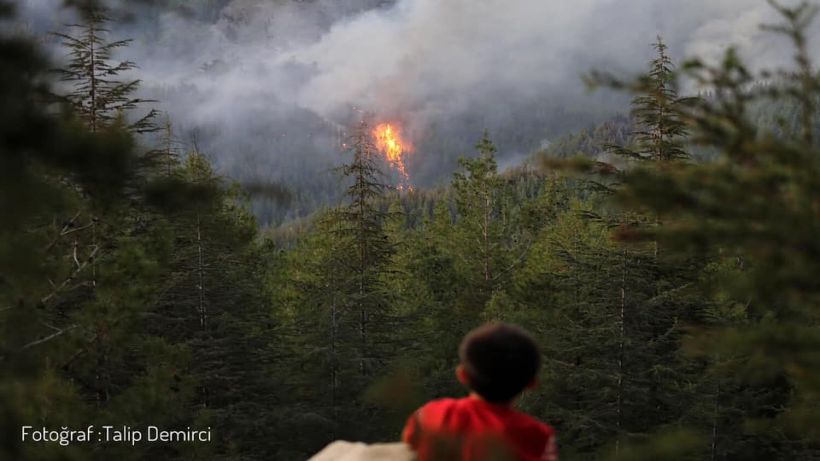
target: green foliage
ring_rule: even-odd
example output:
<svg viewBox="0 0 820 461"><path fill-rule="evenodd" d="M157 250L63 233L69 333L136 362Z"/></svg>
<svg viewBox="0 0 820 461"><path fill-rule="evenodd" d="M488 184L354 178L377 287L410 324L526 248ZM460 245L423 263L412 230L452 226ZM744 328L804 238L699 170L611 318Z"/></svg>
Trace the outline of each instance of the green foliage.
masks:
<svg viewBox="0 0 820 461"><path fill-rule="evenodd" d="M471 299L465 300L466 308L479 309L484 305L504 275L504 258L506 254L502 240L504 236L504 214L502 190L503 182L498 173L495 158L496 148L486 132L476 146L479 158L461 158L459 163L463 170L454 174L452 185L458 217L456 221L453 236L456 247L451 253L456 257L469 289Z"/></svg>
<svg viewBox="0 0 820 461"><path fill-rule="evenodd" d="M632 116L639 128L634 134L636 149L616 149L616 153L640 160L649 160L657 162L686 159L691 156L684 150L682 138L688 133L685 123L676 113L676 107L688 101L678 97L673 64L667 53L667 46L659 36L654 46L658 56L650 62L650 71L640 80L641 91L632 101Z"/></svg>
<svg viewBox="0 0 820 461"><path fill-rule="evenodd" d="M565 159L580 155L594 158L608 152L611 145L624 146L630 145L633 141L634 137L633 121L625 115L616 115L612 119L590 128L586 128L574 133L561 137L537 154L551 158Z"/></svg>
<svg viewBox="0 0 820 461"><path fill-rule="evenodd" d="M487 319L521 323L537 337L545 355L540 388L521 396L519 407L557 427L564 459L813 459L818 450L818 307L820 169L816 118L820 79L810 61L804 32L814 12L809 5L784 9L775 3L786 22L768 29L789 36L796 45L796 69L753 74L732 50L717 67L691 60L680 69L713 92L699 100L678 97L675 70L660 40L646 76L630 84L599 74L598 81L635 92L632 115L555 144L547 154L563 158L581 151L588 157L570 165L599 175L596 182L550 168L498 171L495 145L485 131L474 157L462 159L449 187L392 193L384 183L366 124L359 127L350 145L351 162L340 169L346 193L343 203L262 239L244 193L218 175L203 152L183 152L168 122L159 147L143 155L123 113L141 102L128 96L138 83L107 80L134 65L111 63L113 51L129 42L105 42L105 15L90 9L78 37L64 36L74 58L62 75L74 86L64 113L42 102L49 91L46 61L29 42L3 37L0 44L0 408L0 458L15 459L305 459L335 438L378 442L397 439L405 415L427 399L464 393L452 374L462 334ZM34 423L54 427L110 424L212 427L211 444L161 444L63 447L19 442L19 426ZM607 144L625 156L616 166L603 161ZM713 152L714 161L698 163L688 152ZM150 156L159 168L142 168Z"/></svg>
<svg viewBox="0 0 820 461"><path fill-rule="evenodd" d="M0 362L0 411L4 436L0 449L2 459L144 459L153 455L165 459L212 456L240 450L250 458L268 453L270 441L256 430L272 418L259 412L273 397L268 358L261 356L271 345L265 287L258 275L266 272L267 251L256 245L256 227L236 191L225 186L201 155L191 154L184 165L169 164L160 179L152 176L143 168L133 135L135 125L125 126L116 113L131 107L124 98L132 84L102 85L97 105L73 106L74 111L56 114L43 102L48 91L46 63L33 46L19 39L0 39L2 92L0 146L2 210L0 257ZM17 435L24 424L54 428L110 424L174 428L214 426L215 442L206 448L180 445L110 445L102 452L85 443L64 447L54 444L22 443ZM186 310L198 301L208 305L209 329L201 328L202 311ZM120 45L106 44L95 34L96 60ZM199 242L207 252L192 270L190 254ZM94 71L113 75L127 67L103 64ZM204 283L190 284L191 273L201 268ZM86 26L100 32L100 16ZM208 390L209 402L201 407L203 388ZM177 201L155 206L170 196ZM96 123L88 117L96 110Z"/></svg>
<svg viewBox="0 0 820 461"><path fill-rule="evenodd" d="M812 415L817 415L816 356L817 295L813 278L816 259L817 214L812 203L817 200L818 155L813 133L816 125L814 104L820 84L807 56L805 31L816 10L805 2L792 9L774 4L786 22L768 29L790 36L796 47L796 69L753 74L731 49L719 65L712 67L694 59L683 67L689 76L701 84L714 89L714 98L690 101L675 108L675 114L691 128L694 143L722 153L714 163L680 165L674 169L640 168L627 172L619 196L623 204L665 216L663 227L638 233L642 238L660 241L663 247L680 254L712 254L717 262L702 288L712 298L698 328L689 341L698 357L711 363L710 372L699 385L711 387L711 401L711 425L699 428L710 437L709 452L713 460L758 457L802 458L810 455L817 440ZM795 98L801 108L798 136L779 136L755 123L754 106L758 101ZM764 88L751 83L778 74L778 81Z"/></svg>
<svg viewBox="0 0 820 461"><path fill-rule="evenodd" d="M111 60L116 49L128 46L131 40L108 41L106 37L110 31L105 27L110 21L104 8L93 3L79 8L83 22L70 26L78 31L77 36L58 32L53 34L63 40L63 45L68 49L70 59L65 68L56 69L62 80L70 85L70 92L64 96L74 109L77 115L85 121L93 133L111 124L117 119L146 101L132 96L140 84L139 80L121 81L114 79L120 74L135 68L136 64L130 61L115 62ZM152 120L159 114L152 109L149 113L132 122L128 128L134 132L141 133L158 130Z"/></svg>

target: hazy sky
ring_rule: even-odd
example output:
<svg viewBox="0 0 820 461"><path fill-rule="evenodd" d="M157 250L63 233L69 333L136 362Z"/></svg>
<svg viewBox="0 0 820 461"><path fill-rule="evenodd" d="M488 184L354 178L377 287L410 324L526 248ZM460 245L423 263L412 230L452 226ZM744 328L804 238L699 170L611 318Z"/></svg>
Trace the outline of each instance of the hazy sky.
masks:
<svg viewBox="0 0 820 461"><path fill-rule="evenodd" d="M348 124L360 108L385 118L401 120L412 137L423 138L441 127L462 127L464 139L475 139L483 125L499 134L526 123L535 143L594 118L595 114L626 108L614 105L612 97L588 94L578 76L594 68L627 75L642 71L653 53L649 45L659 33L666 39L675 58L696 55L715 60L733 43L757 65L787 62L791 54L784 39L760 32L759 24L776 20L773 9L762 0L378 0L317 0L311 1L233 0L212 18L142 7L134 11L134 22L117 30L136 40L122 55L138 62L145 92L158 100L180 127L199 130L224 165L261 158L284 169L283 157L304 156L322 157L333 143L336 127ZM23 17L37 31L60 26L59 0L22 0ZM522 146L501 145L502 154L522 154Z"/></svg>

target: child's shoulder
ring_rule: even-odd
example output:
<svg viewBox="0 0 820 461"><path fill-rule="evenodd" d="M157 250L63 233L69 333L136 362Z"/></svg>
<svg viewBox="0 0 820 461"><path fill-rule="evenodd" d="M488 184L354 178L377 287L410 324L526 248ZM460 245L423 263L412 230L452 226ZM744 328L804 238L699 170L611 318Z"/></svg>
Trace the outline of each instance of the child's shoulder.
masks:
<svg viewBox="0 0 820 461"><path fill-rule="evenodd" d="M442 398L438 399L435 399L428 402L418 409L417 413L430 415L448 411L458 407L461 399L451 398Z"/></svg>
<svg viewBox="0 0 820 461"><path fill-rule="evenodd" d="M521 412L516 412L518 421L523 425L529 426L534 430L536 430L544 434L550 436L555 433L555 429L550 425L528 414Z"/></svg>

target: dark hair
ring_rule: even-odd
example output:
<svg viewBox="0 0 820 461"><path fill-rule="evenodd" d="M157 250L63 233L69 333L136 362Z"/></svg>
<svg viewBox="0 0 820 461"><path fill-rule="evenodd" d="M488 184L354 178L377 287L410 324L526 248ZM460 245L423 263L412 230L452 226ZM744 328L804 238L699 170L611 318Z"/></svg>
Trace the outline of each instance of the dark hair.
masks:
<svg viewBox="0 0 820 461"><path fill-rule="evenodd" d="M485 400L495 403L505 403L510 401L524 390L535 378L541 366L541 357L536 343L529 333L519 327L501 323L491 323L473 330L464 337L459 350L460 359L469 380L468 386Z"/></svg>

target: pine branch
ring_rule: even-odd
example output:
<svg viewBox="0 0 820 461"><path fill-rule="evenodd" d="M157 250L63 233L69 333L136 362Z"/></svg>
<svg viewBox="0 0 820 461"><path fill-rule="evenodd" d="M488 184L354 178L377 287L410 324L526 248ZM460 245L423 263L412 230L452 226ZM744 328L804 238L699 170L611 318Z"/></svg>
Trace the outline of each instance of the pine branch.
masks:
<svg viewBox="0 0 820 461"><path fill-rule="evenodd" d="M77 328L78 325L72 325L61 329L50 327L57 330L56 332L44 337L26 344L20 348L20 351L23 351L44 343L63 335L65 333Z"/></svg>

